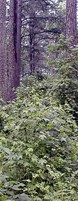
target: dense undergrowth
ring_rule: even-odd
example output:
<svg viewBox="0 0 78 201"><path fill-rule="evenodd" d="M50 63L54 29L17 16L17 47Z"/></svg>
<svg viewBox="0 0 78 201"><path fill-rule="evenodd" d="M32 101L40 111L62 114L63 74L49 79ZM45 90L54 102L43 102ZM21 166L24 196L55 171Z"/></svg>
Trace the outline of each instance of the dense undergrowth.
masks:
<svg viewBox="0 0 78 201"><path fill-rule="evenodd" d="M71 47L70 45L70 41L72 40L67 39L69 40L67 40L64 35L60 35L60 37L57 43L55 44L50 44L49 51L51 55L51 57L49 54L49 59L48 61L50 66L54 68L56 72L56 74L53 83L53 97L55 94L55 98L57 97L60 102L60 103L62 106L65 105L66 102L70 105L71 109L71 111L76 121L76 122L78 126L78 46ZM52 56L53 54L55 55L56 53L56 58L52 60Z"/></svg>
<svg viewBox="0 0 78 201"><path fill-rule="evenodd" d="M78 201L78 128L74 119L71 113L71 109L67 102L61 107L60 100L53 98L52 86L53 88L52 78L45 77L42 81L37 81L36 77L31 76L24 79L24 80L17 92L18 93L16 101L6 105L1 105L0 110L0 201L29 201L27 200L36 201Z"/></svg>

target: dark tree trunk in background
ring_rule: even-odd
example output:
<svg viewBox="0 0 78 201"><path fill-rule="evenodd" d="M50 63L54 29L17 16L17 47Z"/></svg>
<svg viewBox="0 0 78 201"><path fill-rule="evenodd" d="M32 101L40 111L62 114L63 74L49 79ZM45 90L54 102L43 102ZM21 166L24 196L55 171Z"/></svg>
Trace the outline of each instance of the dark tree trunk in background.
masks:
<svg viewBox="0 0 78 201"><path fill-rule="evenodd" d="M46 0L23 0L22 7L22 44L22 56L23 60L22 64L23 68L23 75L29 72L32 74L38 70L42 70L47 69L47 64L48 44L53 42L58 35L63 31L65 31L65 17L64 15L62 19L60 9L58 13L57 9L58 10L56 1Z"/></svg>
<svg viewBox="0 0 78 201"><path fill-rule="evenodd" d="M29 29L29 54L30 66L30 70L31 74L35 72L35 40L34 27L35 26L34 22L34 18L32 17L34 17L34 13L31 13L30 16Z"/></svg>
<svg viewBox="0 0 78 201"><path fill-rule="evenodd" d="M72 37L72 44L71 42L72 45L76 44L76 39L77 35L76 37L77 30L75 29L77 29L76 14L76 5L77 1L75 0L67 0L66 3L66 36L68 37Z"/></svg>
<svg viewBox="0 0 78 201"><path fill-rule="evenodd" d="M3 98L1 99L6 100L6 84L5 86L6 82L5 84L6 78L6 59L5 48L6 50L5 43L5 39L6 27L5 29L6 25L5 27L6 15L6 0L0 0L0 98Z"/></svg>
<svg viewBox="0 0 78 201"><path fill-rule="evenodd" d="M33 0L29 0L29 57L30 71L31 74L35 72L35 48L34 50L35 46L35 33L34 35L35 29L35 13L34 9L35 3L34 5L35 1Z"/></svg>
<svg viewBox="0 0 78 201"><path fill-rule="evenodd" d="M21 64L21 14L22 0L17 0L17 39L16 43L17 53L17 76L18 86L19 84L20 78Z"/></svg>
<svg viewBox="0 0 78 201"><path fill-rule="evenodd" d="M15 97L15 92L14 92L17 87L19 86L20 82L20 61L21 55L20 57L21 45L21 0L11 0L10 3L10 13L9 30L9 57L8 61L9 59L8 75L8 100L13 100Z"/></svg>

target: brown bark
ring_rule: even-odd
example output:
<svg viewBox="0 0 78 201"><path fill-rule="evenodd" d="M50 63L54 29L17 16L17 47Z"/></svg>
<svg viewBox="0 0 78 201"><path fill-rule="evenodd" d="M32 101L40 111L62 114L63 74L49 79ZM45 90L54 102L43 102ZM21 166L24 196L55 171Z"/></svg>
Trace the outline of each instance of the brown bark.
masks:
<svg viewBox="0 0 78 201"><path fill-rule="evenodd" d="M75 29L77 29L76 14L76 2L77 4L76 0L67 0L66 3L66 36L68 37L72 37L72 44L71 42L72 45L76 44L76 34L77 30Z"/></svg>
<svg viewBox="0 0 78 201"><path fill-rule="evenodd" d="M5 26L6 16L6 0L0 0L0 99L1 97L4 101L6 98L6 87L5 83L6 79L6 59L5 48L6 50L5 44L5 40L6 36L5 38L6 34L5 36L6 30Z"/></svg>
<svg viewBox="0 0 78 201"><path fill-rule="evenodd" d="M11 0L10 3L10 14L9 31L9 60L8 77L8 100L13 100L15 97L15 89L19 86L20 82L20 59L21 43L21 0Z"/></svg>

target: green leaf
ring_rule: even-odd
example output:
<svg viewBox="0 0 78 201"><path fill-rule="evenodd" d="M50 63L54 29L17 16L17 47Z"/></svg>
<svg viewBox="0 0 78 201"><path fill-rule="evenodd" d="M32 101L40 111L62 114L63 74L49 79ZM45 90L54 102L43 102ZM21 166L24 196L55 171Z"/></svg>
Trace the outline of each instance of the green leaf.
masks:
<svg viewBox="0 0 78 201"><path fill-rule="evenodd" d="M20 201L29 201L30 200L28 196L24 193L22 193L21 195L20 193L19 200Z"/></svg>

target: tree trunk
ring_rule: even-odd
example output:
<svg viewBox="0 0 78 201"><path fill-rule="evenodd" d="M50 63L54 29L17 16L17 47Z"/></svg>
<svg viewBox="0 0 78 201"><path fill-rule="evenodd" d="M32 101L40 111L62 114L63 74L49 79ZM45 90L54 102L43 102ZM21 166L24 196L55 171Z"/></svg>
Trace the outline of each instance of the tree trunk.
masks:
<svg viewBox="0 0 78 201"><path fill-rule="evenodd" d="M8 61L9 59L8 75L8 100L13 100L15 97L15 89L19 86L20 82L20 69L21 61L20 63L21 58L20 54L21 50L21 0L10 0L10 14L9 31L9 57Z"/></svg>
<svg viewBox="0 0 78 201"><path fill-rule="evenodd" d="M16 78L17 86L15 87L19 86L20 79L21 65L21 14L22 0L17 0L17 37L16 42L17 56L17 66L16 70L17 74L16 72L17 75Z"/></svg>
<svg viewBox="0 0 78 201"><path fill-rule="evenodd" d="M6 100L6 87L5 83L6 79L6 56L5 52L6 48L5 44L5 40L6 34L5 36L6 30L5 26L6 27L5 23L6 21L6 0L0 0L0 98L3 98L1 99Z"/></svg>
<svg viewBox="0 0 78 201"><path fill-rule="evenodd" d="M34 48L35 44L33 43L35 43L35 39L34 30L34 23L33 14L32 12L30 16L29 29L29 56L30 60L29 58L30 64L30 72L31 74L35 72L35 49L34 51L35 46Z"/></svg>
<svg viewBox="0 0 78 201"><path fill-rule="evenodd" d="M77 10L76 6L76 2L77 4L76 0L67 0L66 3L66 36L68 37L72 37L72 40L71 45L75 45L76 43L76 37L77 29L76 14L76 8Z"/></svg>

